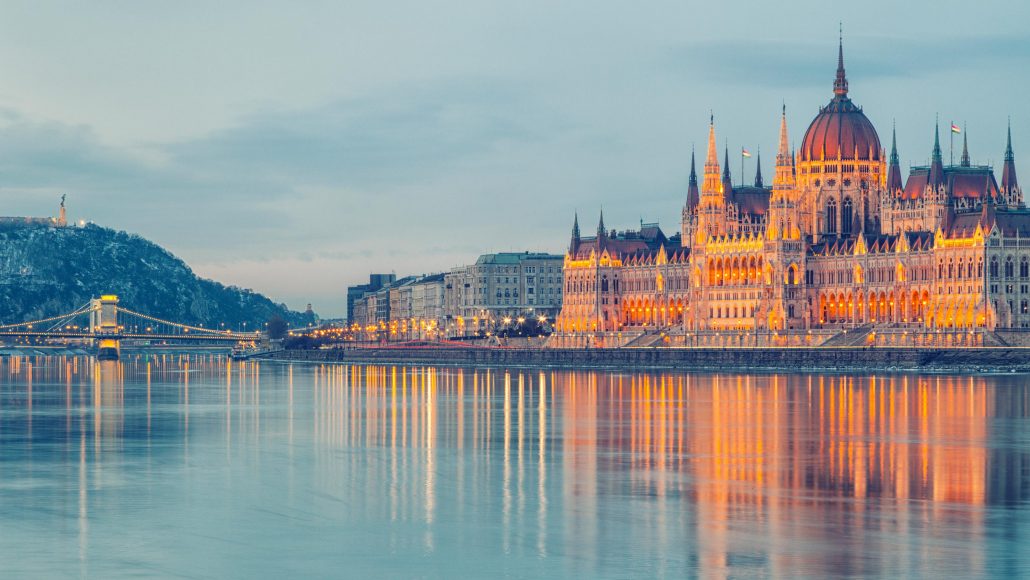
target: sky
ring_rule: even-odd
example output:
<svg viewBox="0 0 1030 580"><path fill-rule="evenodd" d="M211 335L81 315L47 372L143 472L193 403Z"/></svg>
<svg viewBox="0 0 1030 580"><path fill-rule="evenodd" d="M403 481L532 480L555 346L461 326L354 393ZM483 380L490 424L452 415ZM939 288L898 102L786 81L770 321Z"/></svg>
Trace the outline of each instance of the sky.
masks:
<svg viewBox="0 0 1030 580"><path fill-rule="evenodd" d="M876 126L885 148L895 121L903 167L926 162L931 152L934 120L966 126L972 161L1001 165L1009 116L1018 169L1030 179L1030 116L1025 96L1030 90L1030 2L861 2L794 1L508 2L328 2L16 2L0 0L0 215L53 215L61 194L67 194L68 217L141 234L180 256L201 276L253 289L300 310L309 302L323 318L344 315L346 286L364 281L370 272L429 273L472 262L481 253L500 251L565 251L574 212L590 233L603 206L607 226L622 229L657 220L668 234L678 231L692 147L703 160L710 111L714 114L719 147L729 146L735 182L740 180L740 147L762 153L763 174L771 178L781 105L785 103L791 139L799 143L808 124L832 95L840 21L851 96ZM745 179L753 179L755 157L745 167Z"/></svg>

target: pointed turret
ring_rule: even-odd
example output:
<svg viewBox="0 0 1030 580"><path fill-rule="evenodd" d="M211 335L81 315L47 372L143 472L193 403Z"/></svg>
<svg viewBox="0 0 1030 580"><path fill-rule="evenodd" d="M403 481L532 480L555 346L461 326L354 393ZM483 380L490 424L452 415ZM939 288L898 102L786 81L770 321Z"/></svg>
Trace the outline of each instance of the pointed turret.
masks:
<svg viewBox="0 0 1030 580"><path fill-rule="evenodd" d="M971 165L968 150L967 134L964 126L963 129L963 149L960 161L960 167L970 167Z"/></svg>
<svg viewBox="0 0 1030 580"><path fill-rule="evenodd" d="M687 209L692 210L696 207L700 200L700 196L696 171L695 162L695 155L692 148L691 157L691 166L688 186L687 201Z"/></svg>
<svg viewBox="0 0 1030 580"><path fill-rule="evenodd" d="M842 33L839 40L838 64L835 81L834 82L834 92L837 97L844 98L847 96L848 90L848 83L846 76L844 65L842 41Z"/></svg>
<svg viewBox="0 0 1030 580"><path fill-rule="evenodd" d="M727 199L731 199L733 191L732 180L730 168L730 164L728 154L728 144L725 148L724 159L724 164L722 177L722 181L724 196Z"/></svg>
<svg viewBox="0 0 1030 580"><path fill-rule="evenodd" d="M1011 125L1009 122L1007 137L1007 144L1005 152L1001 187L1003 192L1010 194L1018 189L1018 185L1014 163L1014 158L1011 139Z"/></svg>
<svg viewBox="0 0 1030 580"><path fill-rule="evenodd" d="M574 257L577 252L581 237L580 232L580 228L578 222L578 212L576 212L574 216L574 222L572 230L569 253Z"/></svg>
<svg viewBox="0 0 1030 580"><path fill-rule="evenodd" d="M599 239L606 235L606 230L604 222L603 213L603 207L600 212L599 222L597 228L597 235Z"/></svg>
<svg viewBox="0 0 1030 580"><path fill-rule="evenodd" d="M934 145L929 173L929 186L938 186L944 184L945 178L940 145L939 140L939 124L935 122L935 138Z"/></svg>
<svg viewBox="0 0 1030 580"><path fill-rule="evenodd" d="M721 190L720 167L717 157L716 140L714 125L714 116L711 116L710 122L706 160L704 168L704 179L702 189L702 194L721 197L722 189Z"/></svg>
<svg viewBox="0 0 1030 580"><path fill-rule="evenodd" d="M784 105L782 110L781 117L778 151L776 158L775 170L773 186L774 190L784 192L793 188L794 180L793 158L789 144L787 124Z"/></svg>
<svg viewBox="0 0 1030 580"><path fill-rule="evenodd" d="M761 172L761 162L760 149L758 149L756 157L756 171L754 185L756 188L760 188L764 187Z"/></svg>
<svg viewBox="0 0 1030 580"><path fill-rule="evenodd" d="M782 108L778 150L776 161L776 166L784 166L789 164L790 149L788 143L788 132L785 111L785 103Z"/></svg>
<svg viewBox="0 0 1030 580"><path fill-rule="evenodd" d="M892 126L892 143L888 170L886 187L889 193L894 193L902 189L903 187L899 158L896 145L896 128Z"/></svg>

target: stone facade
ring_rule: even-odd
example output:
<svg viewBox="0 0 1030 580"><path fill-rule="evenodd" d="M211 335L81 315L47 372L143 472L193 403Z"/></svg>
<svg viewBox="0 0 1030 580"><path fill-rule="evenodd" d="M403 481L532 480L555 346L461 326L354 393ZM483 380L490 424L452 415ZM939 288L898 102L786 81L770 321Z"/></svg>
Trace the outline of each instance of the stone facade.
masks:
<svg viewBox="0 0 1030 580"><path fill-rule="evenodd" d="M475 264L455 268L444 275L445 308L443 325L451 336L462 336L475 334L496 326L505 318L542 317L552 322L562 306L562 255L524 252L487 254L480 256Z"/></svg>
<svg viewBox="0 0 1030 580"><path fill-rule="evenodd" d="M759 165L754 186L733 186L727 151L719 164L714 119L710 122L707 153L700 185L692 156L690 180L679 233L668 239L656 225L643 225L639 231L607 231L602 215L595 237L581 237L577 216L564 266L565 299L553 346L682 344L689 345L941 344L970 345L1002 340L998 331L1030 328L1030 218L1016 176L1010 130L1000 184L990 166L971 164L965 142L960 164L944 166L937 132L928 166L914 167L903 184L895 137L888 157L871 122L849 96L841 49L832 100L813 119L798 150L790 149L785 109L782 115L773 186L764 186Z"/></svg>

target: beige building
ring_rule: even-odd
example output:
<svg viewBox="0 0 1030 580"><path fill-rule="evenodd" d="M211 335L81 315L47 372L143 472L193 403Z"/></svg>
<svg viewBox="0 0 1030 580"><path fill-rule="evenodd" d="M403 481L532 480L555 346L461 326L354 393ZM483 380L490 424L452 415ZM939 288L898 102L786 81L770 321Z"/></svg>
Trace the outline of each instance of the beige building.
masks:
<svg viewBox="0 0 1030 580"><path fill-rule="evenodd" d="M851 102L841 49L832 98L809 125L797 151L790 148L785 110L782 116L772 187L765 186L759 169L753 186L732 185L728 149L720 165L713 118L701 184L692 161L689 187L678 234L668 238L655 224L630 232L608 231L601 218L595 237L581 237L577 218L565 262L565 301L552 345L684 344L689 345L849 345L864 344L951 345L1024 343L1023 330L1030 327L1030 216L1016 178L1010 130L1000 183L990 166L972 164L964 141L960 163L944 165L938 133L934 135L930 165L912 168L904 183L894 137L889 155L862 109Z"/></svg>
<svg viewBox="0 0 1030 580"><path fill-rule="evenodd" d="M552 322L560 310L562 302L562 271L563 255L524 252L487 254L480 256L475 264L455 268L444 275L445 301L445 327L451 336L469 335L484 332L499 325L507 318L513 319L531 317Z"/></svg>

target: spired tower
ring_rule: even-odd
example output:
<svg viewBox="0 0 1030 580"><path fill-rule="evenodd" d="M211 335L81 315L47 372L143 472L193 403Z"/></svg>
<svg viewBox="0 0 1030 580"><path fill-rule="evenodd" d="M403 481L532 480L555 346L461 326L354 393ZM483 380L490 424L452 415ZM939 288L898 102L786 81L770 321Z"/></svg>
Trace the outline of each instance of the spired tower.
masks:
<svg viewBox="0 0 1030 580"><path fill-rule="evenodd" d="M695 162L695 155L692 148L691 155L691 166L688 187L687 200L682 212L681 223L681 245L685 247L689 247L694 239L695 230L697 226L697 218L695 213L700 202L700 193L698 185Z"/></svg>
<svg viewBox="0 0 1030 580"><path fill-rule="evenodd" d="M880 194L886 182L885 156L875 129L860 107L854 104L849 97L841 42L838 53L838 65L833 89L834 95L828 105L822 107L806 132L797 158L797 186L801 190L802 232L817 242L824 237L850 237L862 232L878 233L880 229Z"/></svg>
<svg viewBox="0 0 1030 580"><path fill-rule="evenodd" d="M766 328L773 330L796 329L806 326L805 314L807 310L805 306L804 276L805 268L805 251L800 229L801 217L800 197L797 189L792 157L788 144L788 133L784 106L781 117L779 143L772 194L770 198L769 213L764 244L771 295L760 303L760 317Z"/></svg>
<svg viewBox="0 0 1030 580"><path fill-rule="evenodd" d="M695 234L695 246L707 242L708 238L727 234L726 213L726 201L723 178L720 174L720 167L717 156L715 132L714 127L714 115L710 119L709 135L706 161L704 167L704 180L701 190L697 213L697 226Z"/></svg>

